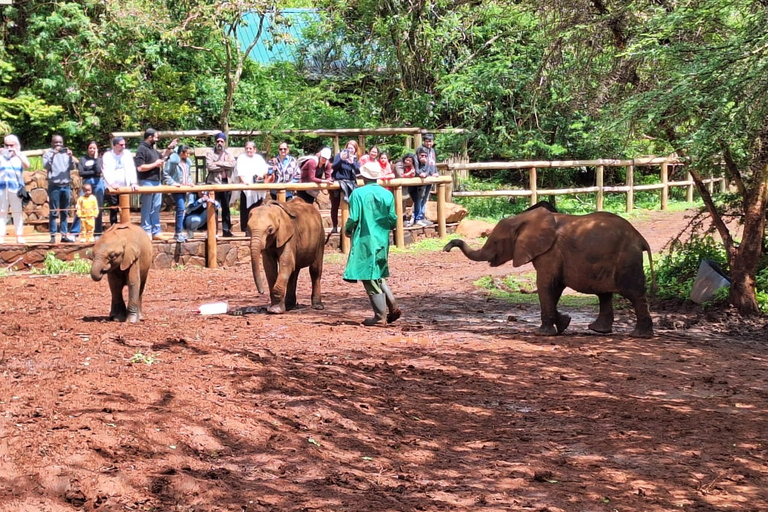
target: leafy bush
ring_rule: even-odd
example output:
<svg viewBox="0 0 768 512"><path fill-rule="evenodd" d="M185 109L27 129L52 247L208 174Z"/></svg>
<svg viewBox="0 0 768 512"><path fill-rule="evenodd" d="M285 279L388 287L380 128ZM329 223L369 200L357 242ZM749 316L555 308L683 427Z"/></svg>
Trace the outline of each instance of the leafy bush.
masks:
<svg viewBox="0 0 768 512"><path fill-rule="evenodd" d="M723 246L717 242L709 235L703 235L693 234L687 241L674 243L670 247L669 251L658 259L655 266L656 281L658 287L657 294L658 298L688 298L700 264L703 259L713 260L725 270L727 266L727 260ZM646 275L651 276L647 271Z"/></svg>
<svg viewBox="0 0 768 512"><path fill-rule="evenodd" d="M57 259L53 251L48 251L43 262L43 268L38 269L36 268L32 270L32 274L48 275L72 273L77 274L86 274L90 273L91 267L91 262L80 258L76 253L72 261L65 261Z"/></svg>

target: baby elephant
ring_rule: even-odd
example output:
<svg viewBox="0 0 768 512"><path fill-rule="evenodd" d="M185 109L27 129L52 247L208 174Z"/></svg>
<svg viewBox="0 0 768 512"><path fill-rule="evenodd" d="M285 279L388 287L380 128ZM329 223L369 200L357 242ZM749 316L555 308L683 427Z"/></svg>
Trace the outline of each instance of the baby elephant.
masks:
<svg viewBox="0 0 768 512"><path fill-rule="evenodd" d="M108 280L112 297L109 319L134 323L142 319L142 296L152 260L152 247L150 239L142 228L133 224L117 224L110 227L95 244L93 250L93 262L90 275L94 281L100 281L104 274L108 274ZM127 309L123 296L123 289L128 286L128 300Z"/></svg>

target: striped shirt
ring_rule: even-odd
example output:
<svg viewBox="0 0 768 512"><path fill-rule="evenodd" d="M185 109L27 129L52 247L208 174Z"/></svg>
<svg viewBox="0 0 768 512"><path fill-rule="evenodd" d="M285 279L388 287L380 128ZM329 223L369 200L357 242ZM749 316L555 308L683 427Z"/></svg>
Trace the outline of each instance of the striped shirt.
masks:
<svg viewBox="0 0 768 512"><path fill-rule="evenodd" d="M0 190L8 190L12 192L17 192L24 187L23 172L23 167L21 158L17 155L9 158L7 152L3 152L0 156Z"/></svg>

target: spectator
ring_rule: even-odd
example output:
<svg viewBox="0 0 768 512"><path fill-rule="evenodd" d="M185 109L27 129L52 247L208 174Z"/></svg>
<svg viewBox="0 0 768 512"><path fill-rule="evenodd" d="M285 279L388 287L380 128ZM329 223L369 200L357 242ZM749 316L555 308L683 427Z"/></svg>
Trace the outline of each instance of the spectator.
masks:
<svg viewBox="0 0 768 512"><path fill-rule="evenodd" d="M348 203L348 197L356 186L356 178L360 165L359 161L360 151L357 141L353 140L349 140L345 146L345 149L339 152L334 159L332 166L332 180L340 185L340 189L331 191L330 197L331 201L331 209L332 233L338 233L338 213L342 196Z"/></svg>
<svg viewBox="0 0 768 512"><path fill-rule="evenodd" d="M278 155L270 160L269 165L270 165L269 174L274 176L274 183L296 183L300 182L301 174L296 158L290 155L290 149L287 142L280 142L278 149ZM294 194L290 191L286 191L286 199L291 199ZM277 195L276 191L271 191L272 199L276 199Z"/></svg>
<svg viewBox="0 0 768 512"><path fill-rule="evenodd" d="M23 171L31 166L26 156L22 154L19 140L16 135L10 134L4 137L4 147L0 155L0 244L4 244L7 231L7 222L9 208L12 213L17 243L24 244L23 229L22 200L20 196L26 189L23 175Z"/></svg>
<svg viewBox="0 0 768 512"><path fill-rule="evenodd" d="M76 204L76 210L77 218L80 219L82 226L82 235L79 241L89 243L94 242L94 236L95 222L99 212L99 206L96 198L93 194L92 185L89 183L84 183L81 189L84 195L80 196Z"/></svg>
<svg viewBox="0 0 768 512"><path fill-rule="evenodd" d="M164 151L162 156L155 147L159 137L157 131L149 127L144 134L144 139L137 149L134 160L140 187L156 187L160 185L165 159L169 157L179 140L174 139ZM162 205L162 193L147 193L141 195L141 228L153 239L161 239L160 212Z"/></svg>
<svg viewBox="0 0 768 512"><path fill-rule="evenodd" d="M387 180L392 179L395 177L391 163L387 152L381 152L379 156L379 163L382 169L382 174L381 179Z"/></svg>
<svg viewBox="0 0 768 512"><path fill-rule="evenodd" d="M268 167L264 158L256 152L255 141L248 141L245 145L245 153L238 156L233 176L233 182L243 184L264 183L268 172ZM249 235L249 232L247 227L249 215L252 209L261 205L267 195L267 191L261 190L244 190L240 192L240 228Z"/></svg>
<svg viewBox="0 0 768 512"><path fill-rule="evenodd" d="M315 155L308 157L301 165L301 183L314 183L318 184L331 182L332 166L330 162L331 154L331 149L325 146ZM297 195L308 203L313 204L320 190L304 190L298 192Z"/></svg>
<svg viewBox="0 0 768 512"><path fill-rule="evenodd" d="M350 196L350 214L344 228L346 234L351 237L351 249L343 277L345 281L354 282L358 280L362 281L371 303L375 315L363 321L364 326L380 325L396 321L402 314L389 287L385 278L389 276L388 259L390 232L396 226L397 220L393 196L376 183L382 173L381 167L375 162L370 162L361 167L360 172L365 185L353 191Z"/></svg>
<svg viewBox="0 0 768 512"><path fill-rule="evenodd" d="M78 171L82 181L80 193L80 197L84 196L83 187L84 184L90 184L98 205L99 211L95 219L95 225L94 229L95 237L99 237L102 233L103 229L102 220L102 210L104 203L105 192L106 188L102 179L102 161L99 155L98 145L96 141L89 141L87 149L87 154L79 159ZM81 230L81 225L80 218L76 213L72 226L70 230L70 234L75 235L79 234Z"/></svg>
<svg viewBox="0 0 768 512"><path fill-rule="evenodd" d="M420 146L416 150L418 168L417 173L418 177L423 178L439 176L436 165L436 156L434 148L434 136L430 133L424 134L424 145ZM425 218L425 212L431 189L432 184L418 187L417 198L418 202L414 202L414 213L411 219L410 226L414 223L423 226L429 226L433 223Z"/></svg>
<svg viewBox="0 0 768 512"><path fill-rule="evenodd" d="M206 153L206 169L207 173L206 184L229 184L235 167L235 160L226 148L227 136L222 131L215 135L215 144L214 149ZM231 228L231 217L229 206L231 195L230 191L220 191L215 193L215 200L222 205L222 229L224 237L232 237Z"/></svg>
<svg viewBox="0 0 768 512"><path fill-rule="evenodd" d="M395 166L395 175L399 178L416 178L417 169L415 162L417 161L415 155L411 153L407 153L403 157ZM406 222L406 226L412 226L415 221L415 215L416 205L419 197L420 187L416 186L407 186L406 190L412 201L413 205L410 219Z"/></svg>
<svg viewBox="0 0 768 512"><path fill-rule="evenodd" d="M75 169L75 160L72 155L71 149L65 147L63 137L59 135L53 135L51 142L52 147L45 151L42 158L44 168L47 172L49 205L49 223L50 243L56 243L57 228L61 232L61 242L70 243L76 241L68 235L68 213L71 197L71 171ZM57 227L57 216L59 220L59 226Z"/></svg>
<svg viewBox="0 0 768 512"><path fill-rule="evenodd" d="M380 149L376 146L372 146L368 151L368 153L361 156L359 160L361 166L362 166L369 162L374 161L378 161L380 154Z"/></svg>
<svg viewBox="0 0 768 512"><path fill-rule="evenodd" d="M126 149L125 139L122 137L117 137L112 140L112 150L105 153L102 158L102 175L107 191L106 199L110 209L110 224L113 225L118 223L119 218L118 214L119 196L116 189L123 187L129 187L135 191L138 187L137 174L133 156L130 151Z"/></svg>
<svg viewBox="0 0 768 512"><path fill-rule="evenodd" d="M197 198L191 200L187 206L184 216L183 225L187 232L187 238L192 240L195 231L206 231L207 227L207 219L208 215L207 210L211 202L217 211L220 207L220 203L214 200L212 201L208 192L201 192Z"/></svg>
<svg viewBox="0 0 768 512"><path fill-rule="evenodd" d="M189 157L189 147L185 144L181 144L177 146L177 151L172 154L166 163L163 170L162 181L163 185L180 187L193 185L191 178L192 161ZM183 221L185 213L187 193L181 192L171 194L175 207L175 231L174 238L176 242L184 243L187 240L183 233Z"/></svg>

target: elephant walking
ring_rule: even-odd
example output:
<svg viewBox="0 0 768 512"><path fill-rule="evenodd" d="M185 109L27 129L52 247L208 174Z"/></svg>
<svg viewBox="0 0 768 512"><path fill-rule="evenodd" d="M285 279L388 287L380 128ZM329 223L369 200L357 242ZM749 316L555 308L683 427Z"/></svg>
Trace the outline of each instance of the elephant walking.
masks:
<svg viewBox="0 0 768 512"><path fill-rule="evenodd" d="M249 215L248 226L251 236L250 246L253 277L259 293L265 293L259 269L261 259L270 291L271 304L267 311L274 314L281 314L296 307L296 288L299 271L308 266L312 283L311 303L314 309L323 309L320 281L323 267L324 241L324 232L321 215L315 206L311 205L300 199L294 199L286 203L269 202L252 210Z"/></svg>
<svg viewBox="0 0 768 512"><path fill-rule="evenodd" d="M110 319L120 321L136 322L142 319L142 297L152 260L152 247L150 239L140 226L132 224L116 224L107 229L93 247L93 261L91 269L91 276L94 281L100 281L105 274L107 275L112 298L110 312ZM128 290L128 299L127 308L123 296L123 290L126 286Z"/></svg>
<svg viewBox="0 0 768 512"><path fill-rule="evenodd" d="M599 300L599 316L588 328L601 333L611 333L614 319L612 297L616 292L628 299L635 309L637 320L633 335L641 337L653 337L652 319L649 312L642 252L648 252L652 281L653 277L653 263L649 245L640 233L625 219L607 212L600 212L579 216L551 212L544 208L532 208L518 215L501 220L493 230L481 250L471 250L463 240L452 240L443 248L446 252L457 246L472 261L488 261L494 267L511 260L516 268L531 261L536 271L542 323L537 332L540 336L561 334L570 324L570 316L557 312L557 304L565 288L569 287L579 292L598 295Z"/></svg>

